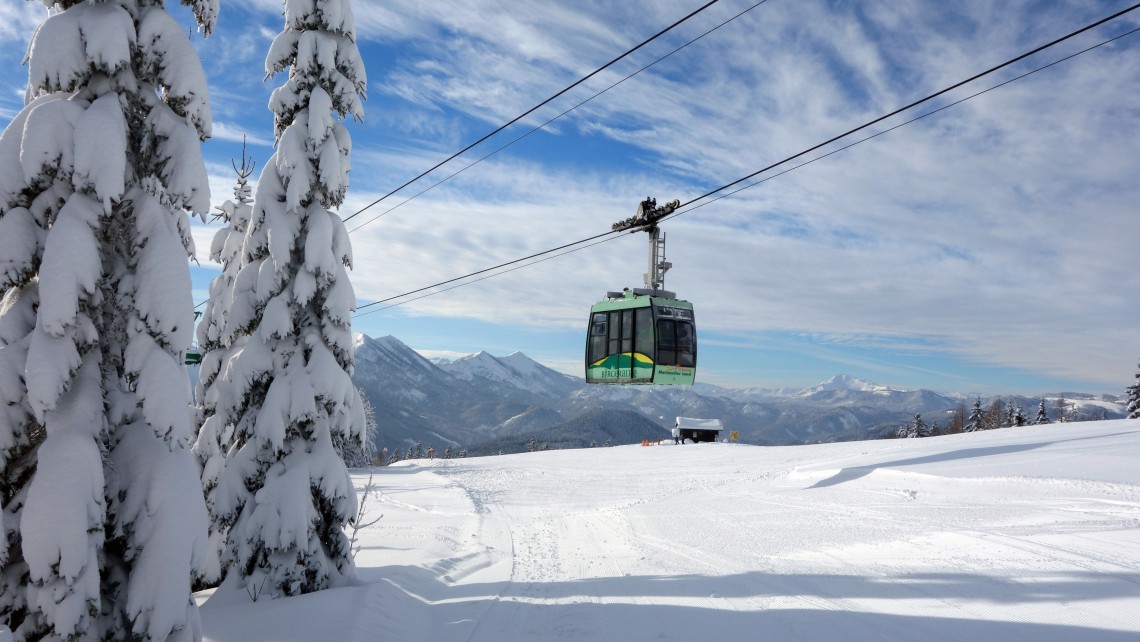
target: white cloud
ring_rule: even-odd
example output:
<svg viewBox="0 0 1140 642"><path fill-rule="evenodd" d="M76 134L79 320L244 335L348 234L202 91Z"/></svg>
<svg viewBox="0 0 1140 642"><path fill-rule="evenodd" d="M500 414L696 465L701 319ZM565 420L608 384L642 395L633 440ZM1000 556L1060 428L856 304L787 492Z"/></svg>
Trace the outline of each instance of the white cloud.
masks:
<svg viewBox="0 0 1140 642"><path fill-rule="evenodd" d="M199 224L191 226L191 234L194 241L196 250L195 257L199 265L206 268L211 268L220 269L221 265L211 260L210 255L210 250L213 239L216 233L223 226L217 225L208 226Z"/></svg>
<svg viewBox="0 0 1140 642"><path fill-rule="evenodd" d="M36 28L47 16L47 11L41 2L17 1L0 4L0 43L27 43L30 39Z"/></svg>
<svg viewBox="0 0 1140 642"><path fill-rule="evenodd" d="M271 147L274 145L274 141L271 137L260 135L260 132L271 131L271 121L268 126L260 129L258 133L252 133L237 125L226 122L216 120L213 122L212 137L221 140L235 142L241 142L245 141L250 144Z"/></svg>

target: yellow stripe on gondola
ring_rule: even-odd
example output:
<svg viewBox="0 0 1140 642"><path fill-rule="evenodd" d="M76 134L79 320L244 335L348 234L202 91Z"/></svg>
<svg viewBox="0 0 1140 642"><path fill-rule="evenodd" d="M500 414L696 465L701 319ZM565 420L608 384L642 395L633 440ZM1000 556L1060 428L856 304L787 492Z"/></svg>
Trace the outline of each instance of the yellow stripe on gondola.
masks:
<svg viewBox="0 0 1140 642"><path fill-rule="evenodd" d="M620 352L615 355L608 355L601 359L596 360L593 364L589 364L589 367L595 368L600 366L605 363L605 359L611 359L614 357L624 357L628 355L633 357L639 363L653 365L653 359L647 357L640 352Z"/></svg>
<svg viewBox="0 0 1140 642"><path fill-rule="evenodd" d="M619 356L631 355L634 360L644 364L653 365L653 361L647 356L640 353L618 353L620 354L610 355L591 364L590 367L600 367L608 359Z"/></svg>

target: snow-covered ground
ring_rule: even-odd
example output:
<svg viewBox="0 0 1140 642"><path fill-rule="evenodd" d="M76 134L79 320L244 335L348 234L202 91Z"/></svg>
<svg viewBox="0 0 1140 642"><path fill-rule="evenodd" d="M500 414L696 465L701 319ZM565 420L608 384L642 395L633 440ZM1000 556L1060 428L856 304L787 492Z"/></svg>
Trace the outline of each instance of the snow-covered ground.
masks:
<svg viewBox="0 0 1140 642"><path fill-rule="evenodd" d="M384 517L359 534L359 584L278 601L209 600L201 611L206 637L213 640L803 640L1139 640L1140 636L1140 420L1027 427L933 438L771 448L722 444L637 446L546 452L462 460L407 462L377 470L364 521ZM360 492L369 479L366 472L354 476Z"/></svg>

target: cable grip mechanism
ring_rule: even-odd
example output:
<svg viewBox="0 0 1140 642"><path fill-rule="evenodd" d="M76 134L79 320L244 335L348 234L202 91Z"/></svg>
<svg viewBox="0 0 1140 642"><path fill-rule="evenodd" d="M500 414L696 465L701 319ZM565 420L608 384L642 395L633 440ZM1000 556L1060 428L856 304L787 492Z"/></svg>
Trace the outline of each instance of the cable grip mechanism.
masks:
<svg viewBox="0 0 1140 642"><path fill-rule="evenodd" d="M624 231L628 230L639 231L650 231L655 227L657 222L675 211L680 205L680 201L676 199L659 207L655 198L648 197L639 204L638 213L634 216L615 223L611 227L612 231Z"/></svg>

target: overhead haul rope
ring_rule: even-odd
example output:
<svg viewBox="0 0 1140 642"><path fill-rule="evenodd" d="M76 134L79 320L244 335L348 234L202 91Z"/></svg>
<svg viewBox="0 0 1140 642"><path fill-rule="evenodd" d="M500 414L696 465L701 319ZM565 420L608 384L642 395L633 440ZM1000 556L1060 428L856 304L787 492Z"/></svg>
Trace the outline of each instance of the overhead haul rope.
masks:
<svg viewBox="0 0 1140 642"><path fill-rule="evenodd" d="M681 204L683 207L704 199L716 193L743 182L757 175L780 166L838 140L860 131L967 84L1004 68L1042 51L1130 12L1140 7L1139 3L1128 8L1090 24L1069 34L1034 49L927 96L827 140L743 177Z"/></svg>
<svg viewBox="0 0 1140 642"><path fill-rule="evenodd" d="M529 130L458 170L348 231L350 234L399 208L493 156L537 132L571 112L595 99L700 40L763 4L769 0L760 0L750 6L685 43L621 79ZM346 221L367 209L366 207L346 219ZM368 206L376 205L377 201Z"/></svg>
<svg viewBox="0 0 1140 642"><path fill-rule="evenodd" d="M711 0L637 45L531 108L501 126L461 149L437 164L344 219L346 222L391 196L464 153L527 116L630 55L703 11L720 0Z"/></svg>
<svg viewBox="0 0 1140 642"><path fill-rule="evenodd" d="M680 204L677 211L662 219L673 218L764 182L867 141L1033 74L1140 31L1139 27L1039 67L981 91L844 146L722 195L705 203L680 211L684 208L820 148L946 93L967 83L976 80L1128 13L1140 7L1139 3L1016 57L910 104L766 167ZM607 232L454 278L360 306L360 310L497 270L563 250L564 252L467 282L368 312L356 314L353 318L367 315L516 270L615 239L620 229Z"/></svg>
<svg viewBox="0 0 1140 642"><path fill-rule="evenodd" d="M708 201L681 211L674 212L660 219L662 221L677 217L780 176L858 145L987 93L1076 57L1082 54L1133 34L1140 31L1140 26L1112 38L1091 46L982 90L861 139L779 172L715 197ZM724 190L761 173L757 172L691 200L678 206L684 207Z"/></svg>

